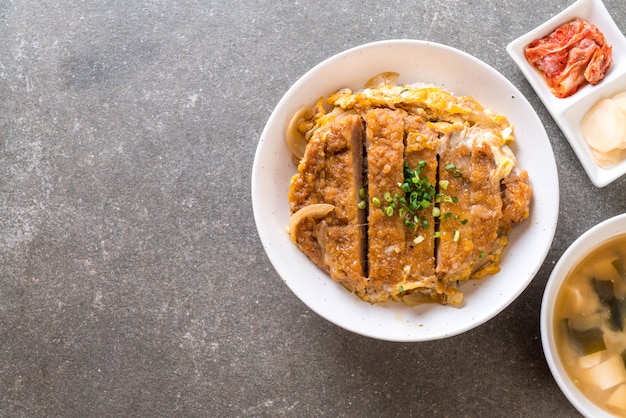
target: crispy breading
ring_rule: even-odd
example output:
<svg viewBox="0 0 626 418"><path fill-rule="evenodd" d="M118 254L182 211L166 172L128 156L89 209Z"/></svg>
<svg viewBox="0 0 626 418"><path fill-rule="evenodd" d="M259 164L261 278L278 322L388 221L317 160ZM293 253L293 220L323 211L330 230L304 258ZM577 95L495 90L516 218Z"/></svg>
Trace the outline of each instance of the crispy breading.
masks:
<svg viewBox="0 0 626 418"><path fill-rule="evenodd" d="M431 301L447 304L460 304L463 296L458 283L498 272L509 230L529 216L532 189L527 172L520 168L509 145L514 139L513 130L505 117L485 109L471 97L456 97L442 89L405 86L381 86L354 93L346 89L336 92L324 101L327 107L318 104L316 116L305 124L307 131L301 137L309 138L304 155L291 182L289 200L293 221L298 220L297 230L292 232L293 240L313 262L330 273L331 277L365 300L373 303L391 300L403 300L410 304ZM294 217L302 211L321 204L320 216Z"/></svg>

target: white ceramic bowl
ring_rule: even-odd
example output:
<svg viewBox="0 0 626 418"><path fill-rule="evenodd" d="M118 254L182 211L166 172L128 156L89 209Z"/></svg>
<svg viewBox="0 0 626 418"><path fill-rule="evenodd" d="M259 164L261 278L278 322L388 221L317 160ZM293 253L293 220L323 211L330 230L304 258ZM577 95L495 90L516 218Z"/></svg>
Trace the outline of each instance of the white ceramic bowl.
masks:
<svg viewBox="0 0 626 418"><path fill-rule="evenodd" d="M459 334L480 325L503 310L525 289L541 266L552 242L557 222L559 190L556 166L551 146L540 120L526 99L507 79L483 62L459 50L435 43L411 40L392 40L367 44L338 54L317 65L297 81L281 99L268 121L259 141L252 172L252 201L257 229L267 255L283 281L310 309L339 326L356 333L374 338L393 341L420 341L437 339ZM534 191L530 217L512 231L509 246L505 249L499 273L481 280L464 283L461 288L465 296L462 307L443 306L432 304L410 307L402 303L370 304L362 301L335 282L324 272L315 266L290 240L286 230L290 217L287 197L290 178L297 171L285 142L285 131L293 113L302 106L315 103L319 98L344 87L360 89L371 76L385 71L394 71L400 74L399 83L431 83L446 88L456 95L472 95L485 106L507 116L514 126L517 140L513 147L521 166L528 170Z"/></svg>
<svg viewBox="0 0 626 418"><path fill-rule="evenodd" d="M553 270L547 284L542 301L540 321L543 350L548 364L556 382L568 399L579 412L588 417L609 417L613 416L594 404L584 396L580 390L576 387L568 376L559 358L554 338L554 313L555 301L560 288L568 272L586 255L601 244L612 238L626 233L626 213L602 222L589 230L579 237L563 254Z"/></svg>

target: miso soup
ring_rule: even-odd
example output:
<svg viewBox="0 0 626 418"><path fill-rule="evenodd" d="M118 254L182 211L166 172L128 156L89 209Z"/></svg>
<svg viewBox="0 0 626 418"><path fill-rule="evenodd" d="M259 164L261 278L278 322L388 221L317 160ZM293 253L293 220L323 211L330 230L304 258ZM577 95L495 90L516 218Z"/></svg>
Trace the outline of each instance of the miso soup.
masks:
<svg viewBox="0 0 626 418"><path fill-rule="evenodd" d="M626 235L622 235L608 241L585 256L569 273L558 292L555 306L554 319L555 340L558 353L563 365L574 384L595 404L611 413L626 417Z"/></svg>

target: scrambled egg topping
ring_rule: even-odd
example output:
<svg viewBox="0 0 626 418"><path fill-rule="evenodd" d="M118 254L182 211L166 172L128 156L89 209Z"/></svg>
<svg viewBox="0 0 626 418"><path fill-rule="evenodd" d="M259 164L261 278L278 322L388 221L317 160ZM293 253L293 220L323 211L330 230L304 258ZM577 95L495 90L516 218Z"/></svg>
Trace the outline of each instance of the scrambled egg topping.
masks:
<svg viewBox="0 0 626 418"><path fill-rule="evenodd" d="M298 129L307 131L306 138L310 137L310 133L314 131L347 110L363 111L369 108L384 107L393 109L400 108L410 113L424 117L432 129L443 134L450 134L473 126L477 128L466 131L465 140L472 141L474 145L485 142L490 145L497 165L493 180L498 181L508 175L517 164L516 158L508 145L514 141L514 129L506 117L486 109L471 96L455 96L443 88L406 85L387 85L374 88L367 88L354 92L346 87L325 98L321 98L316 104L312 121Z"/></svg>
<svg viewBox="0 0 626 418"><path fill-rule="evenodd" d="M291 217L288 230L294 243L315 263L348 289L370 303L398 299L410 304L421 303L424 297L445 304L462 302L462 292L456 287L460 282L499 271L500 256L508 241L506 236L512 226L527 218L532 191L527 172L521 169L510 147L514 139L514 129L505 116L486 109L471 96L456 96L442 88L419 84L395 85L396 73L383 73L374 77L361 90L341 89L296 112L287 129L287 144L298 164L298 173L291 178L289 198Z"/></svg>

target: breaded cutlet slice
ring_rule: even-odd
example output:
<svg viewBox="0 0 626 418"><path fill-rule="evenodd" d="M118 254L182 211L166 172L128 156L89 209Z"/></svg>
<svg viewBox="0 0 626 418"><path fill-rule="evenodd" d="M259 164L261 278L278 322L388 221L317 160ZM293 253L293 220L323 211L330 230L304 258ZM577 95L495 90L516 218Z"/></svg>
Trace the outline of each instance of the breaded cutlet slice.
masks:
<svg viewBox="0 0 626 418"><path fill-rule="evenodd" d="M359 191L363 186L362 175L364 130L360 116L351 112L346 112L317 130L310 140L304 156L298 165L298 173L292 177L289 195L290 210L292 214L307 206L321 203L333 205L334 209L326 215L318 219L308 218L302 221L292 235L296 244L314 263L329 273L333 279L341 283L352 291L363 292L366 286L365 271L366 250L365 241L365 211L357 207L360 200Z"/></svg>
<svg viewBox="0 0 626 418"><path fill-rule="evenodd" d="M398 283L402 283L405 277L404 266L401 261L404 257L406 245L405 240L405 226L400 216L387 216L382 209L371 202L376 200L383 201L386 192L394 192L398 188L397 184L404 181L404 115L400 112L387 108L375 108L365 114L367 158L367 176L369 207L368 214L368 261L369 277L368 292L364 299L374 302L387 300L391 297L390 290L397 289Z"/></svg>

